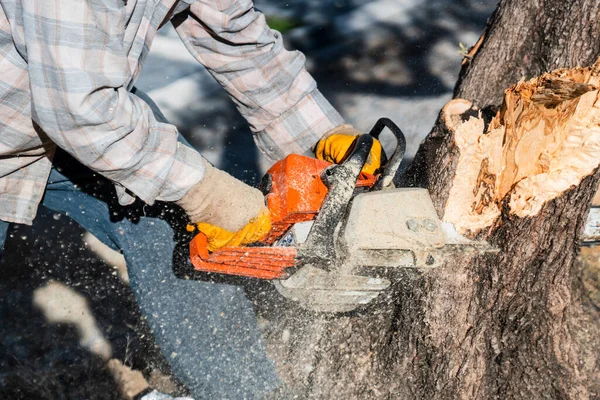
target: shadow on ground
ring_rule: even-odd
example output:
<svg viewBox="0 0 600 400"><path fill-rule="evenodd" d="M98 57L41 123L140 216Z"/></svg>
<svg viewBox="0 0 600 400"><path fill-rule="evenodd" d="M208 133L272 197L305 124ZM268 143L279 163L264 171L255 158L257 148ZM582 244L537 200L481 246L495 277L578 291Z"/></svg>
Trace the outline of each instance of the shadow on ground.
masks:
<svg viewBox="0 0 600 400"><path fill-rule="evenodd" d="M106 366L107 358L117 358L136 369L150 373L155 367L168 372L168 368L158 353L137 309L131 290L119 277L116 270L98 259L82 242L84 230L66 217L42 209L33 227L11 226L0 266L0 292L2 296L0 307L0 396L4 399L122 399L118 388ZM47 300L57 303L60 322L53 321L46 307L36 299L42 289L59 283L72 293L62 291L59 298L46 296ZM72 304L74 296L85 300L83 307ZM88 317L96 325L98 332L89 327ZM67 294L69 303L60 304ZM68 313L79 313L87 315L72 316Z"/></svg>

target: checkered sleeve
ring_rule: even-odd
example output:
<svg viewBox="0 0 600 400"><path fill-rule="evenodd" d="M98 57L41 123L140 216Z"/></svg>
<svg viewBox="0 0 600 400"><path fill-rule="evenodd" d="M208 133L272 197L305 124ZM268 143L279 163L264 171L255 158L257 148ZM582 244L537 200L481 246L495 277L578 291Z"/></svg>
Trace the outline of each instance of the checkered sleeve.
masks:
<svg viewBox="0 0 600 400"><path fill-rule="evenodd" d="M23 0L23 22L29 68L33 120L55 143L91 169L100 173L116 183L121 202L127 202L132 199L126 192L132 193L151 205L156 200L172 201L180 199L193 185L203 179L204 169L200 155L192 149L178 143L176 126L157 122L148 104L129 92L127 86L132 79L132 62L122 45L127 21L125 10L121 2L100 0L73 1L69 0Z"/></svg>
<svg viewBox="0 0 600 400"><path fill-rule="evenodd" d="M305 69L305 56L297 51L288 51L284 48L280 33L269 28L263 14L255 10L252 0L196 0L189 10L174 17L172 21L179 35L192 55L207 68L215 78L228 92L239 110L249 123L260 150L273 162L291 153L307 153L325 132L343 123L343 119L317 89L315 81Z"/></svg>

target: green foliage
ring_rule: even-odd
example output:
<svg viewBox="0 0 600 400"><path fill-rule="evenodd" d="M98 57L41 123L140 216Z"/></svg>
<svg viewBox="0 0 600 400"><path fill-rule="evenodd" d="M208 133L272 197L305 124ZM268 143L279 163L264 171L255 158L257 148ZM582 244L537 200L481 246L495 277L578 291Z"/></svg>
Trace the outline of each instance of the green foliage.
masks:
<svg viewBox="0 0 600 400"><path fill-rule="evenodd" d="M278 31L283 34L292 29L298 27L302 25L301 21L291 18L280 17L274 16L266 16L267 22L270 28Z"/></svg>
<svg viewBox="0 0 600 400"><path fill-rule="evenodd" d="M461 42L459 42L459 48L458 53L465 57L467 56L470 50L470 48L466 46Z"/></svg>

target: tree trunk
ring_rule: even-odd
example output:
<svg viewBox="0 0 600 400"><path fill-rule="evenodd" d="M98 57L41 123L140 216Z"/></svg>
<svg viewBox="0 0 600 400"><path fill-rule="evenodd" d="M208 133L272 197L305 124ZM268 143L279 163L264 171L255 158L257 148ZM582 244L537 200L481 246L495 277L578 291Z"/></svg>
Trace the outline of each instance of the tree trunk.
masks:
<svg viewBox="0 0 600 400"><path fill-rule="evenodd" d="M563 70L516 85L503 95L503 91L520 80L558 68L593 64L600 54L600 3L595 0L547 1L503 0L498 7L473 58L465 63L455 93L468 100L453 100L442 111L434 129L423 144L404 182L427 186L441 218L452 223L465 235L487 240L501 250L498 254L480 255L454 254L442 267L424 272L407 270L381 303L363 313L329 317L298 311L266 314L270 321L266 326L268 346L290 391L278 394L283 397L334 399L525 398L598 398L600 391L600 324L583 311L576 261L578 239L600 176L600 101L598 95L600 64L586 69ZM474 108L503 104L497 113Z"/></svg>
<svg viewBox="0 0 600 400"><path fill-rule="evenodd" d="M569 68L592 65L600 54L600 2L593 0L572 0L568 1L552 0L529 1L525 0L502 0L489 22L479 48L474 50L475 56L470 62L465 62L454 92L455 97L468 99L480 108L490 105L499 105L502 101L503 91L524 77L528 79L559 68Z"/></svg>

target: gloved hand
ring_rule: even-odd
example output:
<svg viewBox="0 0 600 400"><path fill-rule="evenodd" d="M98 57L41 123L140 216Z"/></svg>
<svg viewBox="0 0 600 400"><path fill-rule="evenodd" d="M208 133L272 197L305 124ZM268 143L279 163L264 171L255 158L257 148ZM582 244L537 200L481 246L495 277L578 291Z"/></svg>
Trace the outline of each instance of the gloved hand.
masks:
<svg viewBox="0 0 600 400"><path fill-rule="evenodd" d="M349 154L354 145L358 136L362 133L349 124L343 124L326 133L322 139L315 145L314 151L317 159L338 164L344 161ZM362 172L373 174L381 166L382 154L382 148L379 141L375 139L367 161L364 166Z"/></svg>
<svg viewBox="0 0 600 400"><path fill-rule="evenodd" d="M216 168L205 160L206 174L200 182L190 189L186 195L176 203L184 209L190 220L200 232L204 233L208 239L208 248L211 252L226 246L240 246L261 240L268 234L271 228L271 220L269 211L265 206L263 194L257 189L251 187L233 177L227 173ZM188 230L193 230L194 226L188 226Z"/></svg>

